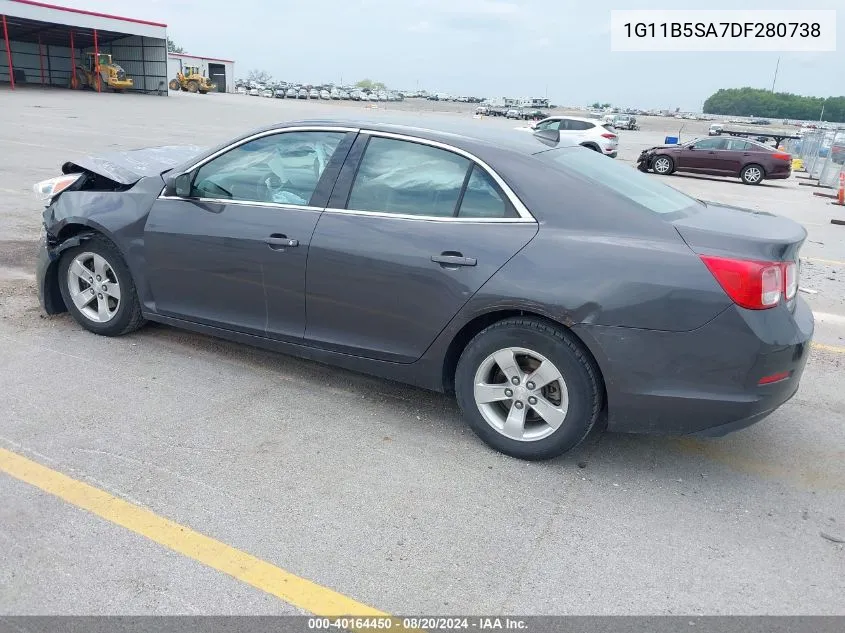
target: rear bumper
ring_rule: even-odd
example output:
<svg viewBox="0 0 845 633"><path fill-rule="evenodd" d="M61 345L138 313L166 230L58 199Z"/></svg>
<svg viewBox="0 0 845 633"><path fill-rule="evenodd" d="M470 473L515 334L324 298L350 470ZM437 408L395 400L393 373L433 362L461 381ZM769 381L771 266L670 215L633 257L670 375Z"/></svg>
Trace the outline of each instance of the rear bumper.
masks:
<svg viewBox="0 0 845 633"><path fill-rule="evenodd" d="M574 327L596 357L605 380L608 404L608 429L612 431L668 435L722 435L750 425L768 416L796 393L808 357L814 326L812 312L799 296L791 312L784 304L771 310L753 311L732 306L701 328L687 332L668 332L584 325ZM759 379L787 371L789 377L770 384L759 385Z"/></svg>

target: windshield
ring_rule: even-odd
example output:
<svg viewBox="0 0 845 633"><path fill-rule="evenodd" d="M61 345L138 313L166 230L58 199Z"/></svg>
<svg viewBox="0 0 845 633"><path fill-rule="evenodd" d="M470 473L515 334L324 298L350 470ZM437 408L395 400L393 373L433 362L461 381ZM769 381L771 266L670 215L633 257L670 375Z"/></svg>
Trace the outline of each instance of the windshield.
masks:
<svg viewBox="0 0 845 633"><path fill-rule="evenodd" d="M676 190L629 166L611 159L591 150L570 147L566 148L547 150L536 155L540 159L557 165L570 173L610 189L619 195L655 213L668 214L690 211L697 207L703 206L701 202Z"/></svg>

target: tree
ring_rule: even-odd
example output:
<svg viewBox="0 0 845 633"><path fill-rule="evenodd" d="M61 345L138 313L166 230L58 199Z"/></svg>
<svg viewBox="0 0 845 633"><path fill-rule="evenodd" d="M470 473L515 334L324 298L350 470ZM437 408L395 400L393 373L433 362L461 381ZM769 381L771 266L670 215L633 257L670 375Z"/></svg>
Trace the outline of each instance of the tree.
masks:
<svg viewBox="0 0 845 633"><path fill-rule="evenodd" d="M264 70L252 69L254 70L249 71L247 79L250 81L254 81L260 83L268 83L272 77L270 73Z"/></svg>
<svg viewBox="0 0 845 633"><path fill-rule="evenodd" d="M185 49L177 44L172 40L168 36L166 39L167 52L178 53L185 53Z"/></svg>
<svg viewBox="0 0 845 633"><path fill-rule="evenodd" d="M595 109L599 109L602 107L600 103L598 102L594 102L588 107Z"/></svg>
<svg viewBox="0 0 845 633"><path fill-rule="evenodd" d="M356 87L363 90L374 91L385 90L385 84L381 82L375 82L369 79L364 79L357 82Z"/></svg>
<svg viewBox="0 0 845 633"><path fill-rule="evenodd" d="M751 116L778 119L807 120L819 120L824 107L824 119L833 122L845 122L845 96L825 98L805 96L788 93L773 93L768 90L746 87L730 89L720 89L706 100L703 107L704 113L734 116Z"/></svg>

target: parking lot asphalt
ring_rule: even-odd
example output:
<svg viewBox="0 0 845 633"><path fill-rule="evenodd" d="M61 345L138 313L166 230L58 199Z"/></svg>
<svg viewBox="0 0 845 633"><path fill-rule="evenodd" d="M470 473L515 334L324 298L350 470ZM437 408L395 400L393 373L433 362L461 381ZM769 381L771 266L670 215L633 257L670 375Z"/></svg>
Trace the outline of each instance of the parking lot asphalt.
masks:
<svg viewBox="0 0 845 633"><path fill-rule="evenodd" d="M836 209L811 195L795 178L752 188L727 179L675 176L666 182L697 197L775 212L804 223L810 235L802 253L802 293L817 315L816 343L797 396L763 422L722 439L656 438L595 433L572 454L547 463L526 463L502 456L483 445L461 422L457 406L444 396L154 324L116 340L89 335L65 316L42 316L31 276L41 211L29 192L33 182L56 175L63 161L98 151L164 144L212 144L262 123L305 117L380 117L387 112L353 104L291 102L230 95L174 95L168 98L26 89L0 92L0 385L0 614L203 614L300 613L322 609L335 592L361 605L393 614L845 614L842 574L845 555L845 394L842 389L845 352L845 232L829 223ZM621 133L620 160L632 162L640 150L679 128L677 120L641 119L642 131ZM419 122L433 126L443 117L469 117L469 110L437 113L426 103ZM173 546L170 529L187 533L182 549ZM470 125L518 125L509 121L469 119ZM265 575L250 576L246 560L259 561ZM703 122L685 122L691 136L705 129ZM413 102L388 106L414 112Z"/></svg>

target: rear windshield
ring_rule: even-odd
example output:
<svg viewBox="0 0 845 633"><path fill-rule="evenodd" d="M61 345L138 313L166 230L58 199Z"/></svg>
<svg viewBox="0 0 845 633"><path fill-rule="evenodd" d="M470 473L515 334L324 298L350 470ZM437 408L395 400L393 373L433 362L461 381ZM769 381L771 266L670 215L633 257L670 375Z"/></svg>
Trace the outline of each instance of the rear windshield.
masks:
<svg viewBox="0 0 845 633"><path fill-rule="evenodd" d="M539 159L550 162L599 186L606 186L623 197L655 213L662 214L684 213L694 211L703 206L701 202L668 186L628 165L586 148L569 147L544 151L536 155Z"/></svg>

